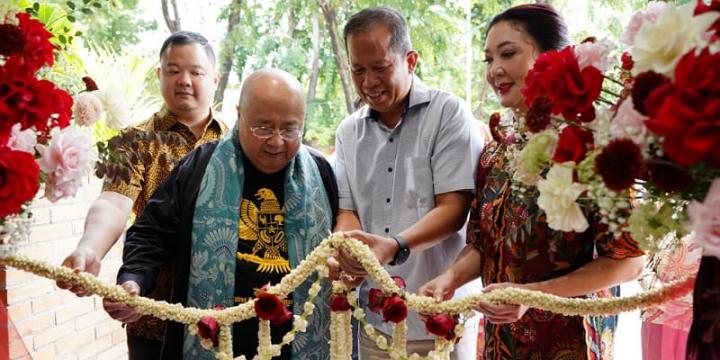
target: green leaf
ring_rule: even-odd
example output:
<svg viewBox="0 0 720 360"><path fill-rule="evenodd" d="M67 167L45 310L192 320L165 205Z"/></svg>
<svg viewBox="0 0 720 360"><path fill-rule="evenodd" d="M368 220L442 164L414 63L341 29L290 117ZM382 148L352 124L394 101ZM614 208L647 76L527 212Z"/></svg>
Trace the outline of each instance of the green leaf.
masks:
<svg viewBox="0 0 720 360"><path fill-rule="evenodd" d="M68 15L67 18L67 20L73 23L77 20L76 19L74 16L70 15Z"/></svg>
<svg viewBox="0 0 720 360"><path fill-rule="evenodd" d="M79 37L83 35L83 32L81 31L77 31L74 33L76 34L74 35Z"/></svg>
<svg viewBox="0 0 720 360"><path fill-rule="evenodd" d="M91 1L89 0L83 0L84 5L85 4L87 4Z"/></svg>
<svg viewBox="0 0 720 360"><path fill-rule="evenodd" d="M67 44L67 37L66 39L65 35L61 34L58 37L60 42L63 44Z"/></svg>
<svg viewBox="0 0 720 360"><path fill-rule="evenodd" d="M33 9L35 12L39 11L40 5L40 4L36 2L34 3L33 4Z"/></svg>
<svg viewBox="0 0 720 360"><path fill-rule="evenodd" d="M94 11L90 8L85 8L81 9L82 13L89 15L91 15L93 12Z"/></svg>
<svg viewBox="0 0 720 360"><path fill-rule="evenodd" d="M74 2L70 1L67 1L66 4L71 10L74 10L76 6L75 6Z"/></svg>
<svg viewBox="0 0 720 360"><path fill-rule="evenodd" d="M102 8L102 4L98 3L100 2L96 2L91 5L97 8Z"/></svg>
<svg viewBox="0 0 720 360"><path fill-rule="evenodd" d="M34 9L31 7L27 7L26 9L25 7L25 12L29 13L27 14L32 14L34 13Z"/></svg>

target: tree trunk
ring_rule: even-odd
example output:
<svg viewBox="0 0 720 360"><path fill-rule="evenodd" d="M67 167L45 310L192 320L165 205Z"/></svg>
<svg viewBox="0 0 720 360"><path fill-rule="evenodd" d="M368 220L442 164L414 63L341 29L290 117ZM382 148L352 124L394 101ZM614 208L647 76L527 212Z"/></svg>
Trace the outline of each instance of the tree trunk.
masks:
<svg viewBox="0 0 720 360"><path fill-rule="evenodd" d="M228 25L226 35L221 49L219 65L220 79L214 98L215 103L222 108L222 103L224 99L224 92L227 86L232 68L235 52L235 48L238 42L238 35L234 33L239 23L242 0L233 0L230 4L230 8L228 20Z"/></svg>
<svg viewBox="0 0 720 360"><path fill-rule="evenodd" d="M319 66L321 43L322 40L320 30L320 21L319 14L315 13L313 17L312 28L312 48L310 68L310 76L307 93L307 103L309 104L315 100L316 94L316 89L319 76L320 66Z"/></svg>
<svg viewBox="0 0 720 360"><path fill-rule="evenodd" d="M324 17L326 27L330 36L335 59L345 96L348 113L354 112L353 95L347 58L338 33L337 18L336 10L329 1L321 1L319 5Z"/></svg>
<svg viewBox="0 0 720 360"><path fill-rule="evenodd" d="M172 9L174 14L175 15L171 16L168 6L168 0L161 0L162 11L165 22L170 32L173 33L180 31L182 29L181 24L180 18L177 6L176 0L171 0Z"/></svg>

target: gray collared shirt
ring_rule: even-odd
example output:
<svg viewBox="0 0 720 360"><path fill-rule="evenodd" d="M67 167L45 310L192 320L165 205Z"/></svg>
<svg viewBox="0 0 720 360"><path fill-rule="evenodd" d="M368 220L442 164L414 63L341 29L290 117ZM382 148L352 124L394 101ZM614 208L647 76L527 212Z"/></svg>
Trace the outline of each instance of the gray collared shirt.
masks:
<svg viewBox="0 0 720 360"><path fill-rule="evenodd" d="M365 106L346 118L338 128L336 138L336 173L338 180L340 209L357 211L364 231L385 236L391 236L399 233L417 222L435 206L435 195L459 191L474 191L474 171L483 143L482 135L470 112L457 97L441 91L427 88L419 79L414 77L406 112L400 123L393 129L389 128L377 118L376 113ZM464 228L430 249L412 252L407 262L399 266L385 266L389 273L403 277L407 283L407 290L413 292L449 267L465 244ZM430 339L417 315L412 311L407 323L409 340ZM368 311L368 319L376 328L391 335L391 327L382 321L382 317ZM371 282L365 282L361 289L361 299L366 300L368 289L376 286Z"/></svg>

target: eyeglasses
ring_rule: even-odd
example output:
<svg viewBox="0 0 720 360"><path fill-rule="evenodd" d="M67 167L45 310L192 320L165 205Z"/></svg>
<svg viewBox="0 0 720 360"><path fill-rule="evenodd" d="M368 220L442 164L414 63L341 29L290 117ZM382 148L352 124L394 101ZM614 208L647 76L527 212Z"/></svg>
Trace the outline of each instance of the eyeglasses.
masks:
<svg viewBox="0 0 720 360"><path fill-rule="evenodd" d="M302 129L292 128L281 129L279 130L274 128L262 126L256 126L254 127L250 127L252 134L259 139L266 140L273 137L277 134L285 141L297 141L302 135Z"/></svg>

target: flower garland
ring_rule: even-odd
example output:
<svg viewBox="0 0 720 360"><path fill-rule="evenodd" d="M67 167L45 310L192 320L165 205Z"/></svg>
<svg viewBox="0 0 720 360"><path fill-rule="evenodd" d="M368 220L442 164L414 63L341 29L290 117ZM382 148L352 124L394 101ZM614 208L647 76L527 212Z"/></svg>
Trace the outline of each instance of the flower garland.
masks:
<svg viewBox="0 0 720 360"><path fill-rule="evenodd" d="M514 288L506 288L443 302L406 292L392 279L375 258L366 245L356 239L348 239L340 235L334 235L325 240L303 261L277 284L263 290L267 293L284 298L312 274L318 272L318 277L309 290L309 296L302 315L294 315L293 329L284 336L282 343L273 345L270 341L269 320L260 320L258 355L254 359L269 359L279 354L281 347L293 341L296 333L305 331L307 327L306 318L312 315L315 308L313 302L320 290L320 282L329 275L325 261L335 249L344 248L363 265L372 279L387 293L402 294L408 308L428 316L440 314L463 314L464 319L471 316L473 304L484 302L521 304L569 316L580 315L606 315L654 306L687 294L692 290L693 280L689 278L671 282L663 287L629 297L606 299L587 299L565 298L540 292ZM150 314L161 319L188 324L191 333L200 335L198 324L203 318L210 317L216 323L211 327L217 330L218 339L203 339L205 344L214 351L217 359L232 359L231 324L256 316L255 301L224 309L199 309L130 295L119 286L109 286L88 273L76 273L71 269L52 265L20 255L0 255L0 263L55 280L66 281L107 299L127 304L142 314ZM394 342L391 347L384 336L376 332L373 326L365 321L365 313L357 304L356 292L352 291L347 294L347 303L356 305L351 314L363 323L363 328L382 350L389 351L392 358L405 359L426 359L447 358L454 345L454 337L446 335L436 337L436 348L425 357L406 354L406 327L404 319L397 323L394 332ZM346 358L351 351L350 309L348 308L332 317L331 329L333 338L334 359ZM463 321L458 321L453 327L455 338L464 332ZM338 285L334 295L348 291Z"/></svg>

